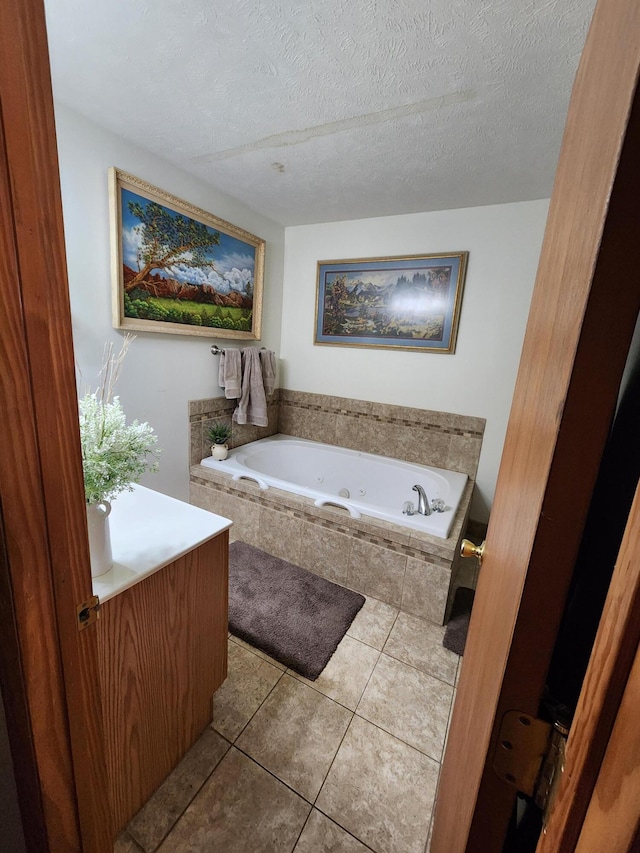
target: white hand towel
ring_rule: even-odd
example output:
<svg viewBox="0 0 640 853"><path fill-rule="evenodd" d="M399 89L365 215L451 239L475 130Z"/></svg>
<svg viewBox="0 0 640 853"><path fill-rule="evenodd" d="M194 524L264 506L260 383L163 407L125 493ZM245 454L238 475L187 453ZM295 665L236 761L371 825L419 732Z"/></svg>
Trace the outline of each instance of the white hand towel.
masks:
<svg viewBox="0 0 640 853"><path fill-rule="evenodd" d="M233 420L239 424L249 423L263 427L268 425L266 398L262 377L262 372L258 349L250 346L242 351L243 366L242 385L242 390L239 402L233 415Z"/></svg>
<svg viewBox="0 0 640 853"><path fill-rule="evenodd" d="M260 357L264 389L267 396L270 396L274 391L276 375L276 365L275 352L268 350L260 350Z"/></svg>
<svg viewBox="0 0 640 853"><path fill-rule="evenodd" d="M237 348L229 348L222 351L220 356L219 375L219 385L225 389L225 399L235 399L241 397L241 380L242 372L241 351Z"/></svg>

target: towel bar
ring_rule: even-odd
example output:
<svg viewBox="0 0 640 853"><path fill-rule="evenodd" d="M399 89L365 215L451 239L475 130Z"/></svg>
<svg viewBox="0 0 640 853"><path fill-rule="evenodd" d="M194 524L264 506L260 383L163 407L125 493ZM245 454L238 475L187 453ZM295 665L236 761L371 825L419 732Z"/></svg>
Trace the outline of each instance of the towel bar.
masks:
<svg viewBox="0 0 640 853"><path fill-rule="evenodd" d="M212 355L218 355L222 353L223 349L219 347L220 346L213 344L215 345L211 345L210 350ZM268 348L264 347L259 348L262 350L266 350Z"/></svg>

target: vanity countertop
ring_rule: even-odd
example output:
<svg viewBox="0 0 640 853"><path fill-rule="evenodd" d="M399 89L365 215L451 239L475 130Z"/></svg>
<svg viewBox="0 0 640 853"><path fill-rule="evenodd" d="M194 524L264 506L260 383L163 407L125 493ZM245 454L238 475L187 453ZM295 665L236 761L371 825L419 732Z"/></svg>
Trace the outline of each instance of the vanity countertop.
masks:
<svg viewBox="0 0 640 853"><path fill-rule="evenodd" d="M114 563L112 569L99 577L93 578L93 592L104 602L137 583L232 526L232 521L228 519L139 485L135 484L132 492L121 492L112 502L112 510L109 517L112 551Z"/></svg>

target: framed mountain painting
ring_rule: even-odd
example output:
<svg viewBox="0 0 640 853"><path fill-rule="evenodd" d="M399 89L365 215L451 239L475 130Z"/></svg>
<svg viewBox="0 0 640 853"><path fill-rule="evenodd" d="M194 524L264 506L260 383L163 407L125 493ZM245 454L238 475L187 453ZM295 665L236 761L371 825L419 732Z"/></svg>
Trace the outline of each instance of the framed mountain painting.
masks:
<svg viewBox="0 0 640 853"><path fill-rule="evenodd" d="M451 254L322 261L318 261L315 336L315 344L419 350L427 352L454 353L468 256L468 251Z"/></svg>
<svg viewBox="0 0 640 853"><path fill-rule="evenodd" d="M260 340L265 241L258 237L133 176L112 167L109 172L111 218L113 326L121 329L249 340Z"/></svg>

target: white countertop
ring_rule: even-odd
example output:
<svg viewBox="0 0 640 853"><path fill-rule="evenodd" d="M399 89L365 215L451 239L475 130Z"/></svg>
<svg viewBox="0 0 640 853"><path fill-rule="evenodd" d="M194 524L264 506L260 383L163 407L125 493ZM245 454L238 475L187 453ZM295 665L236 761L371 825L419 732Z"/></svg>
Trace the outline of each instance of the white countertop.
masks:
<svg viewBox="0 0 640 853"><path fill-rule="evenodd" d="M114 562L111 571L93 579L93 592L104 602L132 586L232 526L232 521L228 519L139 485L135 484L132 492L121 492L112 502L112 509L109 520L113 558Z"/></svg>

